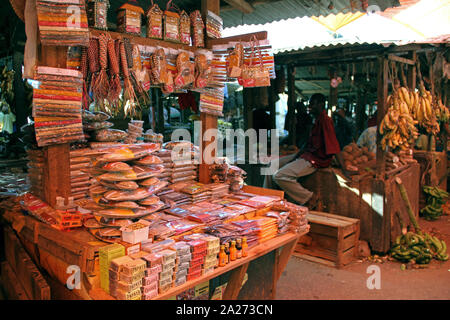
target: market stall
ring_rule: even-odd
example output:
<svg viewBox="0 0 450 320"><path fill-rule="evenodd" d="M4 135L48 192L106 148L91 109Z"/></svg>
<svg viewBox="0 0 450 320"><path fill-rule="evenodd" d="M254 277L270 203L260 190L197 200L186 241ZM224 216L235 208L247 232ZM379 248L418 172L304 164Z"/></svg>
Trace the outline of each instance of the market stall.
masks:
<svg viewBox="0 0 450 320"><path fill-rule="evenodd" d="M5 226L7 272L19 274L12 249L25 249L49 285L52 299L153 299L182 298L190 288L213 279L223 292L217 298L274 298L275 285L290 256L300 235L307 233L306 208L285 202L282 192L242 186L244 171L224 163L212 166L203 161L216 155L202 153L216 140L203 142L200 150L189 141L163 141L158 125L162 123L162 94L195 91L200 94L200 115L203 131L217 127L217 116L221 114L223 98L222 88L227 76L221 69L229 67L234 79L242 77L248 87L270 85L270 70L263 64L259 41L267 40L266 32L221 39L222 20L219 16L219 1L203 1L201 11L181 12L168 2L165 12L154 3L146 13L134 0L117 9L117 32L108 31L107 18L108 1L72 1L60 3L41 1L11 1L24 20L27 37L24 57L24 77L40 81L33 93L34 144L27 150L30 192L4 201L2 219ZM144 132L140 112L147 103L152 106L154 131ZM81 16L70 24L57 22L71 17L67 10L69 5L76 6ZM113 117L128 117L127 131L113 128ZM48 287L42 283L45 296L24 290L29 299L49 299ZM141 22L143 13L147 16L147 33L142 37ZM235 60L226 63L228 47L234 50ZM248 273L247 286L239 297L242 282ZM256 49L260 64L253 63ZM68 274L75 271L78 282ZM257 68L260 74L255 76L251 69ZM17 288L5 279L9 288ZM255 294L248 286L258 289Z"/></svg>
<svg viewBox="0 0 450 320"><path fill-rule="evenodd" d="M419 99L427 99L434 109L437 120L445 124L448 119L443 114L447 112L441 105L446 98L442 91L437 91L436 100L431 101L431 95L435 92L431 83L427 83L428 91L426 90L422 79L420 61L430 54L439 56L446 45L411 44L402 46L367 44L339 44L339 45L278 53L275 57L276 64L286 66L288 76L289 108L294 109L296 92L302 94L300 83L306 82L304 75L296 76L295 68L309 67L310 80L322 84L314 92L322 92L330 97L329 108L344 108L348 114L356 114L356 119L364 130L364 116L367 111L366 105L377 104L377 148L376 157L354 143L344 148L345 172L336 167L320 169L313 175L299 180L305 187L319 195L319 203L318 210L361 220L361 240L366 240L374 252L388 252L394 241L402 233L402 228L412 223L408 216L408 206L403 199L398 187L394 182L397 177L401 178L415 216L419 217L419 196L422 192L423 185L440 185L443 179L425 180L425 176L434 176L438 166L443 166L439 170L441 178L446 174L446 155L433 155L428 151L416 151L413 143L419 135L412 124L418 125L430 135L436 135L439 130L435 116L415 111L416 105L409 100L405 104L410 110L400 109L400 114L411 113L407 121L411 123L402 128L402 136L392 137L398 130L393 123L385 124L391 119L392 113L402 102L403 96L397 98L399 90L410 96L415 94L407 93L414 89L419 104ZM421 153L433 159L440 159L427 168L417 163L416 159L422 158ZM322 65L329 69L328 77L323 78L321 74L314 74ZM336 79L343 79L351 85L342 85L342 90ZM337 104L338 98L347 102ZM328 93L326 83L331 83ZM391 152L385 152L386 147L390 147ZM365 66L362 70L357 65ZM270 183L265 185L271 187Z"/></svg>

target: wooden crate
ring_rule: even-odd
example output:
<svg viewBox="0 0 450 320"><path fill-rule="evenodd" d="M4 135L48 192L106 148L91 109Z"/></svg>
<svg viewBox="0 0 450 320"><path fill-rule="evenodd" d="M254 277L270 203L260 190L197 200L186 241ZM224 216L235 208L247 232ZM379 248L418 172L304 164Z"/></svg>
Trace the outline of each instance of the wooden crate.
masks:
<svg viewBox="0 0 450 320"><path fill-rule="evenodd" d="M360 226L360 220L327 213L315 211L312 211L306 215L310 226L310 232L299 239L294 254L303 258L317 262L321 262L328 265L339 267L346 265L353 261L357 255L357 246L359 238Z"/></svg>

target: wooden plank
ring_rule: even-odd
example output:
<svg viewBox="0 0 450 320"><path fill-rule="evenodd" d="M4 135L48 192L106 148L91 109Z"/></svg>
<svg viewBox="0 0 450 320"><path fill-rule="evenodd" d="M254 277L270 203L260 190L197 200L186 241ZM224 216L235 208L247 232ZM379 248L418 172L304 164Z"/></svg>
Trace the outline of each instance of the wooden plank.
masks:
<svg viewBox="0 0 450 320"><path fill-rule="evenodd" d="M309 211L307 217L310 215L315 215L315 216L319 215L325 217L334 218L332 219L340 220L348 222L352 224L360 222L359 221L359 219L349 217L331 213L316 211Z"/></svg>
<svg viewBox="0 0 450 320"><path fill-rule="evenodd" d="M338 240L337 238L324 235L310 232L307 235L299 239L299 243L303 244L306 248L311 243L315 243L322 247L327 248L331 250L338 251ZM356 232L346 237L341 240L342 244L342 252L350 248L355 246L356 241L357 237L356 236Z"/></svg>
<svg viewBox="0 0 450 320"><path fill-rule="evenodd" d="M3 287L6 292L8 300L30 300L21 284L18 280L16 275L7 261L1 262L1 278Z"/></svg>
<svg viewBox="0 0 450 320"><path fill-rule="evenodd" d="M338 234L338 230L337 228L333 228L326 226L325 226L318 224L311 224L310 222L310 232L313 233L321 234L336 238Z"/></svg>
<svg viewBox="0 0 450 320"><path fill-rule="evenodd" d="M202 141L201 146L201 162L199 168L199 181L206 184L211 183L211 177L209 169L210 165L215 161L212 160L216 157L217 143L216 136L209 141ZM210 129L217 130L217 116L209 115L211 114L201 113L200 118L202 128L201 132L203 136ZM210 152L205 152L205 150L210 150ZM204 137L200 137L201 140Z"/></svg>
<svg viewBox="0 0 450 320"><path fill-rule="evenodd" d="M321 259L323 258L316 257L306 254L295 252L294 251L293 256L294 256L308 261L323 264L331 267L335 267L336 265L336 263L332 261L325 259Z"/></svg>
<svg viewBox="0 0 450 320"><path fill-rule="evenodd" d="M356 257L357 252L356 248L352 248L354 247L348 249L342 253L340 262L340 266L344 266L355 260L355 255ZM339 267L339 265L336 266Z"/></svg>
<svg viewBox="0 0 450 320"><path fill-rule="evenodd" d="M250 42L254 36L257 40L262 41L267 39L268 37L268 32L266 31L261 31L259 32L249 33L237 35L235 36L227 37L216 39L208 39L207 42L207 47L210 48L215 45L222 45L227 44L231 42Z"/></svg>
<svg viewBox="0 0 450 320"><path fill-rule="evenodd" d="M388 89L388 60L384 57L380 57L378 61L379 62L378 81L378 88L377 111L377 124L378 128L386 113L386 105ZM377 141L376 164L376 175L378 179L384 179L385 169L385 152L382 148L381 143L382 136L377 129Z"/></svg>
<svg viewBox="0 0 450 320"><path fill-rule="evenodd" d="M277 190L273 189L264 188L248 185L244 185L242 189L242 191L259 195L277 196L283 199L284 197L284 191Z"/></svg>
<svg viewBox="0 0 450 320"><path fill-rule="evenodd" d="M416 65L414 64L413 66L409 65L408 68L407 77L408 87L412 90L414 90L416 87ZM411 60L416 61L417 61L417 55L416 51L412 51L410 54L410 56Z"/></svg>
<svg viewBox="0 0 450 320"><path fill-rule="evenodd" d="M338 228L341 227L345 227L354 224L346 221L338 220L333 218L325 217L320 216L311 214L307 214L306 218L309 222L314 223L325 225Z"/></svg>
<svg viewBox="0 0 450 320"><path fill-rule="evenodd" d="M26 78L34 79L35 73L35 68L37 64L38 46L38 24L37 19L36 0L28 0L25 4L25 9L24 13L25 17L25 31L27 40L25 44L24 55L23 62L24 60L24 68L23 77Z"/></svg>
<svg viewBox="0 0 450 320"><path fill-rule="evenodd" d="M276 266L275 271L276 269L276 281L277 283L279 279L295 249L297 241L293 241L285 245L284 246L281 250L281 252L277 260Z"/></svg>
<svg viewBox="0 0 450 320"><path fill-rule="evenodd" d="M103 33L107 33L114 39L121 39L128 38L132 44L147 46L169 48L182 50L194 52L198 50L198 48L183 44L161 40L153 39L134 35L115 32L111 31L107 31L90 28L89 32L91 36L96 37Z"/></svg>
<svg viewBox="0 0 450 320"><path fill-rule="evenodd" d="M7 244L10 250L14 250L15 254L14 260L11 265L12 269L16 274L28 297L34 300L50 300L50 288L33 262L28 254L27 254L19 240L10 227L5 228L5 235L7 242L5 240L5 245Z"/></svg>
<svg viewBox="0 0 450 320"><path fill-rule="evenodd" d="M242 284L242 282L247 271L249 264L249 262L248 262L233 270L230 277L225 291L223 296L223 300L236 300L239 294Z"/></svg>
<svg viewBox="0 0 450 320"><path fill-rule="evenodd" d="M59 196L67 199L71 195L70 176L70 153L69 155L70 146L69 142L64 144L52 145L44 148L44 159L45 157L43 182L44 190L44 198L43 200L52 206L56 205L56 198Z"/></svg>
<svg viewBox="0 0 450 320"><path fill-rule="evenodd" d="M289 234L282 235L278 237L261 244L249 250L249 255L240 259L231 262L225 266L215 269L213 273L205 275L193 280L187 282L183 285L172 288L168 291L155 297L153 300L163 300L174 296L184 291L197 285L234 269L240 266L258 258L284 245L293 241L296 242L302 234L287 233Z"/></svg>
<svg viewBox="0 0 450 320"><path fill-rule="evenodd" d="M400 57L396 55L392 54L388 54L388 60L402 63L414 66L415 65L415 61L411 59Z"/></svg>
<svg viewBox="0 0 450 320"><path fill-rule="evenodd" d="M208 10L212 12L217 15L220 15L220 0L201 0L201 11L204 22Z"/></svg>
<svg viewBox="0 0 450 320"><path fill-rule="evenodd" d="M313 246L305 247L305 246L301 244L297 244L296 249L295 247L295 252L300 253L316 256L316 257L320 257L331 261L336 262L337 254L337 253L330 250L327 250L319 247Z"/></svg>

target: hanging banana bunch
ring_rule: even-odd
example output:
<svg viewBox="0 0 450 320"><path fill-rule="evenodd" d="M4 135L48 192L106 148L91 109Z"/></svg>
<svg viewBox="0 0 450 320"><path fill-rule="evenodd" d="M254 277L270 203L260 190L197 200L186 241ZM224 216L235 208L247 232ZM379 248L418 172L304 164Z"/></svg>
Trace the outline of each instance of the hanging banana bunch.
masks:
<svg viewBox="0 0 450 320"><path fill-rule="evenodd" d="M8 70L6 66L6 64L0 74L0 89L1 97L2 97L11 105L14 99L14 91L13 87L14 75L14 70Z"/></svg>
<svg viewBox="0 0 450 320"><path fill-rule="evenodd" d="M392 150L398 149L403 150L410 149L410 145L412 145L418 137L419 134L415 125L418 123L414 118L412 114L412 109L410 96L408 91L405 87L400 87L389 96L387 100L387 112L380 125L379 130L380 133L383 137L381 143L384 150L387 146Z"/></svg>

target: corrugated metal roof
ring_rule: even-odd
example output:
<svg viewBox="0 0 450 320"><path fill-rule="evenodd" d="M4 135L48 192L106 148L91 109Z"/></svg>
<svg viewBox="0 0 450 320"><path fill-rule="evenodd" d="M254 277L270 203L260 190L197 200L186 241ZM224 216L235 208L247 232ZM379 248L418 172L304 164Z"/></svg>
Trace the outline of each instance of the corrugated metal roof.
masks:
<svg viewBox="0 0 450 320"><path fill-rule="evenodd" d="M343 41L338 39L335 41L329 41L322 43L306 44L295 46L289 48L285 48L274 50L274 54L291 54L300 52L308 49L321 50L340 48L348 48L361 46L366 45L378 45L382 46L387 47L395 43L391 41L381 42L371 42L351 41L345 40Z"/></svg>
<svg viewBox="0 0 450 320"><path fill-rule="evenodd" d="M260 4L254 4L255 10L249 14L244 14L236 9L230 10L222 10L221 15L224 21L224 27L234 27L240 25L263 24L276 21L292 18L308 16L319 16L323 15L336 14L340 12L346 13L352 11L349 0L333 0L329 1L303 0L281 0ZM383 11L388 8L400 5L398 0L368 0L368 6L377 6ZM353 11L366 11L361 8L362 1L353 1L356 5ZM332 9L328 8L330 4L334 5Z"/></svg>

